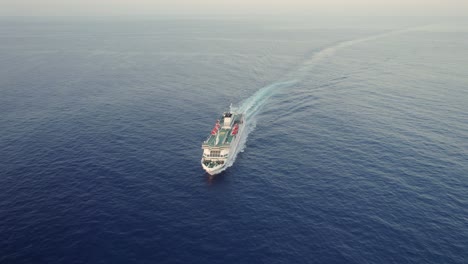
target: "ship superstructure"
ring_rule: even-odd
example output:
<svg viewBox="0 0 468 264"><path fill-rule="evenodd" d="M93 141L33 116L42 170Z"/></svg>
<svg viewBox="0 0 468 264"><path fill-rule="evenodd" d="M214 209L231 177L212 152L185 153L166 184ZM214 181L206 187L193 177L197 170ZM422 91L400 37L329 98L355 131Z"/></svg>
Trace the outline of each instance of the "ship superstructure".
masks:
<svg viewBox="0 0 468 264"><path fill-rule="evenodd" d="M231 163L235 157L244 126L244 115L231 112L225 112L219 121L218 119L208 138L202 143L203 155L201 161L202 166L206 172L212 175L219 173L224 169L226 165Z"/></svg>

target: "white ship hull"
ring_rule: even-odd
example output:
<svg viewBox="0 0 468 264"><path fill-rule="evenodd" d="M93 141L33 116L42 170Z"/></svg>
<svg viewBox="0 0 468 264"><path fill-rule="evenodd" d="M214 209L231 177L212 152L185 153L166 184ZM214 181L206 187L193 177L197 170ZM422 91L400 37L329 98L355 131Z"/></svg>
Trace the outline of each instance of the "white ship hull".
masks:
<svg viewBox="0 0 468 264"><path fill-rule="evenodd" d="M219 173L223 171L229 166L232 164L237 154L239 144L242 133L242 129L240 129L240 131L237 137L235 142L233 142L234 146L232 146L229 151L231 153L225 161L224 164L211 168L208 167L203 164L204 159L202 157L201 163L203 168L208 174L213 175L219 174Z"/></svg>
<svg viewBox="0 0 468 264"><path fill-rule="evenodd" d="M207 173L211 175L215 175L220 173L233 164L234 161L237 154L244 129L244 120L242 115L234 115L239 119L233 120L232 125L228 127L226 126L220 128L218 133L228 133L228 136L225 136L224 141L233 140L225 144L224 142L218 142L219 136L218 134L215 142L214 135L209 137L202 146L204 150L204 154L201 160L202 167ZM215 153L222 153L222 156L213 156L212 153L218 151ZM236 134L234 135L230 134L235 130ZM237 126L237 129L234 127Z"/></svg>

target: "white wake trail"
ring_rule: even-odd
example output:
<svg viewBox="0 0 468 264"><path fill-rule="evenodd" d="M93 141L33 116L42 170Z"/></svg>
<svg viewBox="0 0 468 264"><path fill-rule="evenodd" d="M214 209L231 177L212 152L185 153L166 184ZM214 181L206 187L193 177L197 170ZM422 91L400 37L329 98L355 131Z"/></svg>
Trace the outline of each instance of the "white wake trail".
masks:
<svg viewBox="0 0 468 264"><path fill-rule="evenodd" d="M326 58L333 56L337 51L357 44L382 38L404 33L422 28L423 27L415 27L411 28L408 28L390 31L389 32L381 33L361 38L350 40L344 41L323 49L316 53L302 64L299 68L291 72L286 76L290 76L290 78L303 79L310 70L312 66L314 66L319 62Z"/></svg>
<svg viewBox="0 0 468 264"><path fill-rule="evenodd" d="M245 119L244 130L242 133L238 146L231 161L225 165L224 170L233 165L239 152L243 152L246 146L248 135L256 128L256 117L271 96L278 90L290 87L294 85L305 78L313 67L322 60L335 54L338 50L352 46L361 43L373 40L407 32L418 28L407 28L378 34L366 37L341 42L321 50L316 53L308 59L298 68L290 72L280 81L271 84L260 89L251 96L243 101L238 106L233 107L232 111L244 114Z"/></svg>
<svg viewBox="0 0 468 264"><path fill-rule="evenodd" d="M256 123L256 116L271 96L279 89L286 88L294 85L297 81L292 80L290 81L276 82L262 88L255 93L250 97L241 102L239 106L232 107L231 111L244 114L244 125L238 145L233 157L225 166L220 172L225 170L233 165L236 159L239 152L243 152L245 148L247 139L249 134L255 129Z"/></svg>

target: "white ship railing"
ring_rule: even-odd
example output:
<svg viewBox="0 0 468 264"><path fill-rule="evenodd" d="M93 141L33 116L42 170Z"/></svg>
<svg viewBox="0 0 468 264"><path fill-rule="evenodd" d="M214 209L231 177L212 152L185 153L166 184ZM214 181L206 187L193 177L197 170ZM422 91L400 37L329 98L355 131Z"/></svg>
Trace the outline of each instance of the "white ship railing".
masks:
<svg viewBox="0 0 468 264"><path fill-rule="evenodd" d="M203 157L208 158L224 158L228 157L228 154L222 155L212 155L214 156L210 155L207 155L203 154Z"/></svg>

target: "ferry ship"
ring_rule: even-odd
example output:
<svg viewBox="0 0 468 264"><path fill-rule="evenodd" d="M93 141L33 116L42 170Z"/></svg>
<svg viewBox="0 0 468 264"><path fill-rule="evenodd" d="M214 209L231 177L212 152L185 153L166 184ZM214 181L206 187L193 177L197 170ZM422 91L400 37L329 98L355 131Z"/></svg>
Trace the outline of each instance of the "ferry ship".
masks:
<svg viewBox="0 0 468 264"><path fill-rule="evenodd" d="M213 175L217 174L224 170L227 165L232 163L238 150L240 140L244 126L244 116L241 114L230 112L225 112L221 118L221 120L217 120L215 125L207 139L202 143L203 155L201 160L201 164L203 168L208 174Z"/></svg>

